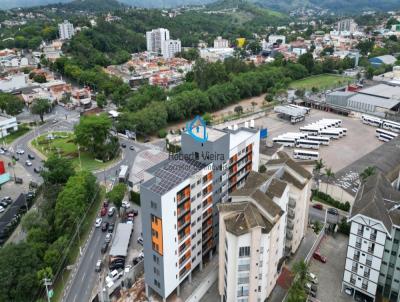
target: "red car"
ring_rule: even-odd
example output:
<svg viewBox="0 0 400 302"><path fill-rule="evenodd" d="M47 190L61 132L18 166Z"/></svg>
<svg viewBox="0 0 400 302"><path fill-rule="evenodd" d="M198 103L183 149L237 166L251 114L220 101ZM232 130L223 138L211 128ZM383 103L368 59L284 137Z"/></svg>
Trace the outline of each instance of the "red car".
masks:
<svg viewBox="0 0 400 302"><path fill-rule="evenodd" d="M104 208L108 208L109 205L108 201L104 201L103 206Z"/></svg>
<svg viewBox="0 0 400 302"><path fill-rule="evenodd" d="M103 207L101 210L100 214L101 216L105 216L107 213L107 208Z"/></svg>
<svg viewBox="0 0 400 302"><path fill-rule="evenodd" d="M323 208L322 204L315 204L314 203L313 208L320 210L323 210Z"/></svg>
<svg viewBox="0 0 400 302"><path fill-rule="evenodd" d="M320 262L325 263L327 262L327 257L323 256L324 255L321 255L319 251L315 251L313 254L313 258L320 261Z"/></svg>

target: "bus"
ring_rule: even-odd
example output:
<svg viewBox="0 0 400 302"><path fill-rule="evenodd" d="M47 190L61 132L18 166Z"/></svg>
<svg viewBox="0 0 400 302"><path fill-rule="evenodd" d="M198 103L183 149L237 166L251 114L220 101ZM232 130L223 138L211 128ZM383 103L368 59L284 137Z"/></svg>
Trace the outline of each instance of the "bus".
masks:
<svg viewBox="0 0 400 302"><path fill-rule="evenodd" d="M320 121L324 122L328 122L332 124L337 127L341 126L342 125L342 121L339 119L327 119L325 118Z"/></svg>
<svg viewBox="0 0 400 302"><path fill-rule="evenodd" d="M311 108L306 107L293 104L289 104L288 106L290 107L304 110L306 113L307 114L309 114L311 110Z"/></svg>
<svg viewBox="0 0 400 302"><path fill-rule="evenodd" d="M303 115L299 115L301 116L291 116L291 123L294 124L302 121L305 120L305 116Z"/></svg>
<svg viewBox="0 0 400 302"><path fill-rule="evenodd" d="M387 142L391 141L391 140L394 138L390 136L383 133L379 135L378 138L378 139L382 141Z"/></svg>
<svg viewBox="0 0 400 302"><path fill-rule="evenodd" d="M319 132L319 136L322 136L327 137L331 139L337 139L341 137L341 136L340 132L335 131L331 131L334 129L331 129L327 130L323 130Z"/></svg>
<svg viewBox="0 0 400 302"><path fill-rule="evenodd" d="M319 152L305 150L295 149L293 155L294 158L297 159L314 160L318 160L319 158Z"/></svg>
<svg viewBox="0 0 400 302"><path fill-rule="evenodd" d="M399 135L393 132L389 131L379 128L377 129L376 130L376 136L379 138L380 135L382 134L386 136L388 136L392 138L394 138L398 136Z"/></svg>
<svg viewBox="0 0 400 302"><path fill-rule="evenodd" d="M340 130L342 132L343 136L346 136L347 134L347 128L336 128L332 130Z"/></svg>
<svg viewBox="0 0 400 302"><path fill-rule="evenodd" d="M390 121L385 120L384 122L383 120L382 128L396 132L400 132L400 123L398 123Z"/></svg>
<svg viewBox="0 0 400 302"><path fill-rule="evenodd" d="M330 139L328 137L318 136L309 136L308 135L307 140L315 141L318 142L323 145L329 145Z"/></svg>
<svg viewBox="0 0 400 302"><path fill-rule="evenodd" d="M126 165L121 165L120 167L119 174L119 178L118 176L119 182L125 183L127 180L129 175L128 170L128 166Z"/></svg>
<svg viewBox="0 0 400 302"><path fill-rule="evenodd" d="M362 115L362 120L364 124L370 125L376 127L381 127L383 122L381 119L365 115Z"/></svg>
<svg viewBox="0 0 400 302"><path fill-rule="evenodd" d="M298 132L300 133L291 132L290 132L277 136L280 137L286 137L302 139L306 139L308 135L309 134Z"/></svg>
<svg viewBox="0 0 400 302"><path fill-rule="evenodd" d="M296 143L296 139L294 138L276 137L277 138L273 138L273 142L276 143L280 144L287 147L294 147Z"/></svg>
<svg viewBox="0 0 400 302"><path fill-rule="evenodd" d="M296 141L296 147L312 149L319 149L320 143L316 141L300 139Z"/></svg>
<svg viewBox="0 0 400 302"><path fill-rule="evenodd" d="M301 127L298 129L302 132L303 132L313 135L318 135L318 134L320 130L320 128L315 127L311 127L305 126L307 127Z"/></svg>

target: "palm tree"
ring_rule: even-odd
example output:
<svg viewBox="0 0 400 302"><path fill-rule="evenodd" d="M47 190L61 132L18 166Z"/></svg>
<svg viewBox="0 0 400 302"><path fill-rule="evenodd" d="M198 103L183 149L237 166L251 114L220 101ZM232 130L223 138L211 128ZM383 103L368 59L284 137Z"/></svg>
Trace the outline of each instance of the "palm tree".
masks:
<svg viewBox="0 0 400 302"><path fill-rule="evenodd" d="M294 263L292 271L294 272L301 284L304 284L307 280L308 271L309 267L307 263L303 260L300 261L295 263Z"/></svg>
<svg viewBox="0 0 400 302"><path fill-rule="evenodd" d="M368 166L367 168L362 171L359 175L363 183L364 182L365 182L368 177L374 175L375 173L375 167L372 166Z"/></svg>
<svg viewBox="0 0 400 302"><path fill-rule="evenodd" d="M329 182L330 178L334 177L335 174L334 173L331 168L327 168L329 167L325 168L325 175L327 176L327 180L326 193L327 194Z"/></svg>
<svg viewBox="0 0 400 302"><path fill-rule="evenodd" d="M320 173L320 172L324 167L325 166L323 161L324 160L320 159L316 161L314 169L316 171L319 173Z"/></svg>

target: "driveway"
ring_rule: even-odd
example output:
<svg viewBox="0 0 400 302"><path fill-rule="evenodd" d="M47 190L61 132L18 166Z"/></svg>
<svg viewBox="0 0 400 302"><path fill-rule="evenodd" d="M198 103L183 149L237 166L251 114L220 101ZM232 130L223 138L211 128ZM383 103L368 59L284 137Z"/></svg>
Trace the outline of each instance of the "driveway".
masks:
<svg viewBox="0 0 400 302"><path fill-rule="evenodd" d="M314 259L310 260L310 271L318 276L319 281L317 297L321 302L347 302L352 301L352 298L344 293L341 293L341 287L347 250L348 236L338 233L333 236L328 235L323 238L320 244L320 250L321 254L327 257L327 263L324 264Z"/></svg>

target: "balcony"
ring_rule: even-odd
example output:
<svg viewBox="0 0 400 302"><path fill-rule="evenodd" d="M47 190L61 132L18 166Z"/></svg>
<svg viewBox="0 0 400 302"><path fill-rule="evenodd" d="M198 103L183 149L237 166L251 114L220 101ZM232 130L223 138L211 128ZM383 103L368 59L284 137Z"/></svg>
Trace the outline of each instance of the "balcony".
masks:
<svg viewBox="0 0 400 302"><path fill-rule="evenodd" d="M370 238L370 240L375 241L376 239L376 234L371 233Z"/></svg>
<svg viewBox="0 0 400 302"><path fill-rule="evenodd" d="M212 196L210 196L205 200L203 201L202 205L203 209L205 209L212 205Z"/></svg>
<svg viewBox="0 0 400 302"><path fill-rule="evenodd" d="M212 227L212 220L210 217L207 221L202 224L203 233L207 231L208 229Z"/></svg>
<svg viewBox="0 0 400 302"><path fill-rule="evenodd" d="M356 281L354 278L351 278L350 280L350 284L351 283L354 285Z"/></svg>
<svg viewBox="0 0 400 302"><path fill-rule="evenodd" d="M183 242L184 240L188 239L188 236L190 236L190 226L185 227L183 230L182 230L178 232L178 238L179 244Z"/></svg>
<svg viewBox="0 0 400 302"><path fill-rule="evenodd" d="M207 253L213 246L213 240L211 240L204 246L203 247L203 253L202 253L203 255Z"/></svg>
<svg viewBox="0 0 400 302"><path fill-rule="evenodd" d="M362 236L363 234L363 230L362 229L358 229L357 234L357 235Z"/></svg>
<svg viewBox="0 0 400 302"><path fill-rule="evenodd" d="M208 219L208 218L212 216L213 210L212 212L212 208L210 208L204 212L202 217L203 219L203 221Z"/></svg>
<svg viewBox="0 0 400 302"><path fill-rule="evenodd" d="M247 297L249 293L249 291L247 290L243 290L241 291L237 291L237 297Z"/></svg>
<svg viewBox="0 0 400 302"><path fill-rule="evenodd" d="M294 226L294 223L292 222L288 222L287 225L287 229L289 230L293 230Z"/></svg>
<svg viewBox="0 0 400 302"><path fill-rule="evenodd" d="M359 249L361 248L361 242L356 242L355 247Z"/></svg>
<svg viewBox="0 0 400 302"><path fill-rule="evenodd" d="M185 227L189 225L191 221L191 217L190 213L189 213L184 216L183 216L179 219L178 220L178 232L184 228Z"/></svg>
<svg viewBox="0 0 400 302"><path fill-rule="evenodd" d="M370 247L368 247L368 252L372 254L373 254L374 250L374 248Z"/></svg>
<svg viewBox="0 0 400 302"><path fill-rule="evenodd" d="M289 207L289 208L294 209L296 206L296 201L294 199L290 198L289 201L289 205L288 203Z"/></svg>
<svg viewBox="0 0 400 302"><path fill-rule="evenodd" d="M191 254L190 249L187 253L186 251L186 255L185 253L179 260L179 268L181 268L186 264L189 259L190 261Z"/></svg>
<svg viewBox="0 0 400 302"><path fill-rule="evenodd" d="M247 264L243 265L238 265L238 271L249 271L250 269L250 264Z"/></svg>
<svg viewBox="0 0 400 302"><path fill-rule="evenodd" d="M363 275L364 277L369 278L370 274L370 272L369 271L365 271Z"/></svg>
<svg viewBox="0 0 400 302"><path fill-rule="evenodd" d="M367 290L368 286L367 284L362 284L362 289Z"/></svg>
<svg viewBox="0 0 400 302"><path fill-rule="evenodd" d="M187 275L188 271L189 272L191 268L191 263L189 262L190 263L186 264L184 268L179 272L179 276L180 280Z"/></svg>
<svg viewBox="0 0 400 302"><path fill-rule="evenodd" d="M205 188L204 188L202 192L204 197L211 193L212 191L212 184L210 184Z"/></svg>
<svg viewBox="0 0 400 302"><path fill-rule="evenodd" d="M191 207L189 206L191 205L189 200L187 201L183 204L177 208L177 211L178 219L182 217L184 215L189 212Z"/></svg>
<svg viewBox="0 0 400 302"><path fill-rule="evenodd" d="M237 284L239 285L242 284L248 284L249 282L249 277L239 277L238 280Z"/></svg>
<svg viewBox="0 0 400 302"><path fill-rule="evenodd" d="M359 255L355 254L354 254L353 258L355 261L359 261L360 257Z"/></svg>
<svg viewBox="0 0 400 302"><path fill-rule="evenodd" d="M290 208L287 215L289 219L293 220L295 217L295 212L292 210Z"/></svg>
<svg viewBox="0 0 400 302"><path fill-rule="evenodd" d="M357 272L357 266L353 266L352 269L353 272Z"/></svg>
<svg viewBox="0 0 400 302"><path fill-rule="evenodd" d="M203 177L202 181L203 185L205 185L212 180L213 174L214 173L210 172L208 174Z"/></svg>
<svg viewBox="0 0 400 302"><path fill-rule="evenodd" d="M293 238L293 233L290 231L289 230L286 234L286 238L289 240L292 240Z"/></svg>
<svg viewBox="0 0 400 302"><path fill-rule="evenodd" d="M186 188L177 193L177 200L178 206L180 205L190 198L190 187L186 187Z"/></svg>
<svg viewBox="0 0 400 302"><path fill-rule="evenodd" d="M366 260L366 265L370 267L371 267L372 263L372 260Z"/></svg>
<svg viewBox="0 0 400 302"><path fill-rule="evenodd" d="M207 233L203 235L203 240L202 238L203 244L204 244L213 237L213 232L211 228Z"/></svg>

